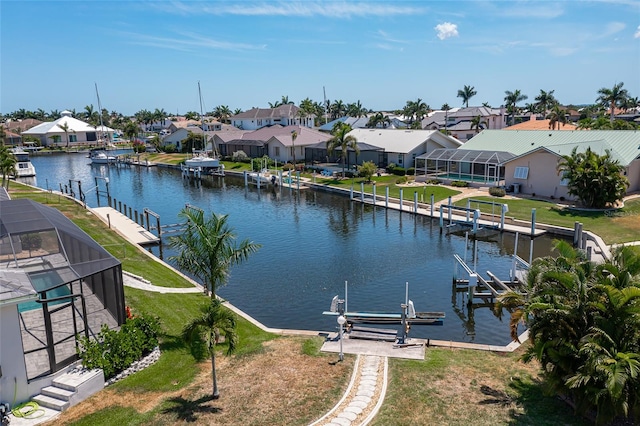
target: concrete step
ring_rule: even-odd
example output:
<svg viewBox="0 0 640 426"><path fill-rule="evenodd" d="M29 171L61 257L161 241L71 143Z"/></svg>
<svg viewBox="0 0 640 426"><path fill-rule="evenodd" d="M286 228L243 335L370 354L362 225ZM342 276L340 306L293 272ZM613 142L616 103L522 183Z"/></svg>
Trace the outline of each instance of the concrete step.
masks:
<svg viewBox="0 0 640 426"><path fill-rule="evenodd" d="M80 386L95 380L102 380L102 387L104 384L104 377L101 370L84 370L79 372L70 372L62 375L53 380L52 384L57 387L71 391L77 391Z"/></svg>
<svg viewBox="0 0 640 426"><path fill-rule="evenodd" d="M51 409L59 411L63 411L67 409L70 405L70 401L63 400L45 395L39 394L32 398L32 399L40 405Z"/></svg>
<svg viewBox="0 0 640 426"><path fill-rule="evenodd" d="M41 389L41 393L44 395L62 400L66 401L70 400L72 396L76 394L76 392L55 386L49 386Z"/></svg>

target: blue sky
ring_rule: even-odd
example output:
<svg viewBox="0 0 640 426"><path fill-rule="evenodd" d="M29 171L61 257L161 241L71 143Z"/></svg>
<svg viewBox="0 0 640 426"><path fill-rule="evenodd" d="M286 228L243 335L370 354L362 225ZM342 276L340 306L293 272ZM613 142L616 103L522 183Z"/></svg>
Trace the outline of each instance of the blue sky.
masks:
<svg viewBox="0 0 640 426"><path fill-rule="evenodd" d="M225 104L232 108L265 107L285 95L297 104L306 97L322 102L324 86L328 100L357 101L374 110L401 109L407 101L420 98L436 110L446 102L453 107L462 105L456 91L470 84L478 93L469 103L502 105L505 90L521 90L531 103L541 90L553 90L560 103L595 103L598 89L622 82L631 95L640 98L640 0L568 1L378 1L266 1L218 2L196 1L0 1L0 111L84 109L85 104L97 106L94 83L98 85L102 107L128 114L144 109L162 108L171 113L199 110L197 82L201 85L206 110Z"/></svg>

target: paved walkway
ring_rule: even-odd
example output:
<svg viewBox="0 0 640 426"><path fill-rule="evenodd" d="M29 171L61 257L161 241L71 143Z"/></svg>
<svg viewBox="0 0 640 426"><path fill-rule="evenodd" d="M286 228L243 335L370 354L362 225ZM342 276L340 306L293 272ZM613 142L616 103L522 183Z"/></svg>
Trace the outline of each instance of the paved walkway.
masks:
<svg viewBox="0 0 640 426"><path fill-rule="evenodd" d="M366 425L374 418L383 402L386 393L388 364L387 357L367 355L359 355L356 362L350 383L343 397L330 412L315 422L310 426L337 426Z"/></svg>
<svg viewBox="0 0 640 426"><path fill-rule="evenodd" d="M127 272L123 270L123 284L128 287L149 291L161 293L203 293L204 291L203 287L198 286L182 288L164 287L155 285L143 278Z"/></svg>

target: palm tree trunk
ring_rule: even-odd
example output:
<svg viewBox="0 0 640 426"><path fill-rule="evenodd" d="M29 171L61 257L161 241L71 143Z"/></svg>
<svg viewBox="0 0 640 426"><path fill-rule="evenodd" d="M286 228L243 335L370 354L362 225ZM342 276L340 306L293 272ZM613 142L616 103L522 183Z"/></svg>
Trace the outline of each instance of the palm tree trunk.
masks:
<svg viewBox="0 0 640 426"><path fill-rule="evenodd" d="M212 396L214 400L219 398L220 396L217 383L217 379L215 363L215 353L212 353L211 359L212 369L213 390L213 392Z"/></svg>

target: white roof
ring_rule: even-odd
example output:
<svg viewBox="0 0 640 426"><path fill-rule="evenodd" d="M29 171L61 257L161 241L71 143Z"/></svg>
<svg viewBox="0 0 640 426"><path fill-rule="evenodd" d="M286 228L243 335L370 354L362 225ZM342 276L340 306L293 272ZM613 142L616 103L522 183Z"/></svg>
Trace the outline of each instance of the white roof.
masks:
<svg viewBox="0 0 640 426"><path fill-rule="evenodd" d="M431 139L440 145L444 148L457 148L463 143L452 137L447 136L436 130L382 129L355 129L348 133L355 137L358 142L362 142L382 148L387 152L408 153L415 149L419 145Z"/></svg>
<svg viewBox="0 0 640 426"><path fill-rule="evenodd" d="M66 132L59 126L67 124L68 128L68 132L73 133L102 131L103 132L114 132L114 129L104 126L98 126L95 128L87 123L72 117L65 115L52 122L45 122L33 127L21 133L24 135L35 135L58 134L63 134Z"/></svg>

